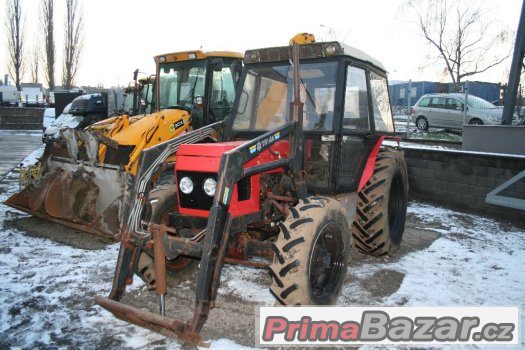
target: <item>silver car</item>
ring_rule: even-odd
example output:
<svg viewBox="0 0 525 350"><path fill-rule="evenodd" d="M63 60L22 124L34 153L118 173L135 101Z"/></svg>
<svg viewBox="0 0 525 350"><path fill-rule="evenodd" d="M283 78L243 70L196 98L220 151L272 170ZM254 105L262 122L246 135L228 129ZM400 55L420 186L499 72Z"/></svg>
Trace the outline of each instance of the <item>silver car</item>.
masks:
<svg viewBox="0 0 525 350"><path fill-rule="evenodd" d="M501 124L502 114L502 109L483 99L472 95L468 95L467 114L465 119L464 107L465 95L460 93L436 93L423 95L411 109L411 119L419 130L428 130L429 127L434 127L452 129L462 129L464 124L479 125L497 125ZM513 123L515 122L516 116L514 116Z"/></svg>

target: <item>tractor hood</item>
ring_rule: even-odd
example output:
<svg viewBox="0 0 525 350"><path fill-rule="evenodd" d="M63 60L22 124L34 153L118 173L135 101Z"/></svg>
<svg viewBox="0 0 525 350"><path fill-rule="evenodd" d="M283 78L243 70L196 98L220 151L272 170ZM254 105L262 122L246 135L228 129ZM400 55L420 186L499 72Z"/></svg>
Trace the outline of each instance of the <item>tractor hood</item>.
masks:
<svg viewBox="0 0 525 350"><path fill-rule="evenodd" d="M181 145L177 153L178 156L192 156L220 158L224 153L233 149L243 144L246 141L234 141L232 142L213 143L201 144L185 144Z"/></svg>
<svg viewBox="0 0 525 350"><path fill-rule="evenodd" d="M185 170L190 170L192 165L196 167L195 172L200 166L194 162L196 162L195 157L203 158L202 161L209 161L209 158L217 158L214 163L218 163L223 154L244 144L247 141L234 141L230 142L211 143L195 144L185 144L181 145L177 153L178 163L183 159L184 159L191 163L185 164L184 165ZM274 144L269 149L264 151L247 163L245 167L261 164L282 158L288 157L289 150L288 141L283 140ZM213 171L217 171L218 169L213 169Z"/></svg>

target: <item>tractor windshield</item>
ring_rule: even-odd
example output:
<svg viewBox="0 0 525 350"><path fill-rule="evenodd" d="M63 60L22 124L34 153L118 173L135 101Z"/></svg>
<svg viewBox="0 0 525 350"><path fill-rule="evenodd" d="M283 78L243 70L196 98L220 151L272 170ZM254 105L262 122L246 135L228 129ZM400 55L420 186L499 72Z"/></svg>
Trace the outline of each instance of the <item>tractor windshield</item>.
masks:
<svg viewBox="0 0 525 350"><path fill-rule="evenodd" d="M238 131L267 131L283 125L290 120L289 109L289 104L293 99L293 67L287 62L280 62L270 66L257 66L247 70L237 109L234 113L233 130ZM304 130L331 131L333 125L334 103L337 75L338 62L324 62L322 63L301 63L300 67L301 85L301 99L304 104L303 120Z"/></svg>
<svg viewBox="0 0 525 350"><path fill-rule="evenodd" d="M160 109L183 107L193 109L195 104L202 103L205 87L204 83L206 72L206 60L194 60L190 61L185 61L161 64L159 78L159 87Z"/></svg>

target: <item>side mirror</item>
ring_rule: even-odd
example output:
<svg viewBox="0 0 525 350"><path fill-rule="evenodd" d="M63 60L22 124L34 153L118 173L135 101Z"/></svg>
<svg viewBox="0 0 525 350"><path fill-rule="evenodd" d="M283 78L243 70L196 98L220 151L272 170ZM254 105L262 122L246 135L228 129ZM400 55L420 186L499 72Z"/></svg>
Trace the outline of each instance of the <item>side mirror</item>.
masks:
<svg viewBox="0 0 525 350"><path fill-rule="evenodd" d="M220 71L223 69L224 63L222 58L215 58L211 60L211 64L214 71Z"/></svg>

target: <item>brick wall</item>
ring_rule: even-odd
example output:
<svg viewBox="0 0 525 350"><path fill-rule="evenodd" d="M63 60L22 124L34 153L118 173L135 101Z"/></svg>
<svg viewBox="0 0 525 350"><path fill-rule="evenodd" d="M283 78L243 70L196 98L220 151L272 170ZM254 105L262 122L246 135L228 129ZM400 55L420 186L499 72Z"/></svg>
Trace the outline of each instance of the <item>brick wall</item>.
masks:
<svg viewBox="0 0 525 350"><path fill-rule="evenodd" d="M410 193L413 197L431 201L474 212L508 219L517 220L525 223L525 211L492 205L485 203L485 198L488 193L501 184L525 169L525 157L518 157L495 155L484 155L458 151L432 150L427 149L405 148L405 154L408 170ZM523 181L515 184L510 191L503 194L518 198L525 199L525 185Z"/></svg>
<svg viewBox="0 0 525 350"><path fill-rule="evenodd" d="M43 121L44 109L42 108L22 108L0 107L0 129L19 130L17 129L30 130L41 130Z"/></svg>

